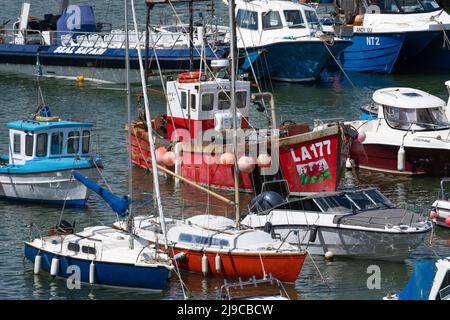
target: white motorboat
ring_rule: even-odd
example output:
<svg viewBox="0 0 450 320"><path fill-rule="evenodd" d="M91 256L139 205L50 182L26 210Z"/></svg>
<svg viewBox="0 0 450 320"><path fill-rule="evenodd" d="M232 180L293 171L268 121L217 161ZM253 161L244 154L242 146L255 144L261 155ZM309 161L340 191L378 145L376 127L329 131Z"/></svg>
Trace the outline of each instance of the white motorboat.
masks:
<svg viewBox="0 0 450 320"><path fill-rule="evenodd" d="M414 268L413 273L403 290L394 295L390 294L382 299L387 300L450 300L450 256L436 261L429 261L425 260L416 262Z"/></svg>
<svg viewBox="0 0 450 320"><path fill-rule="evenodd" d="M450 178L446 177L441 179L440 186L440 190L438 199L433 203L431 212L430 213L430 217L433 221L435 223L440 226L445 227L450 227L450 193L446 192L445 185L446 183L450 182Z"/></svg>
<svg viewBox="0 0 450 320"><path fill-rule="evenodd" d="M405 260L411 251L424 242L432 228L432 223L418 214L398 208L375 188L352 191L328 192L317 193L303 198L284 198L274 191L267 191L254 198L250 204L250 213L242 220L242 224L251 227L264 230L271 233L272 237L278 238L306 249L309 253L328 256L346 256L358 258L389 260Z"/></svg>
<svg viewBox="0 0 450 320"><path fill-rule="evenodd" d="M358 130L359 136L357 140L353 142L349 157L353 159L356 167L377 171L410 175L418 175L422 174L438 176L445 176L450 174L450 126L448 118L450 110L445 101L426 92L417 89L398 87L380 89L374 92L372 114L377 111L377 116L367 116L362 120L346 122ZM446 82L447 87L450 82Z"/></svg>

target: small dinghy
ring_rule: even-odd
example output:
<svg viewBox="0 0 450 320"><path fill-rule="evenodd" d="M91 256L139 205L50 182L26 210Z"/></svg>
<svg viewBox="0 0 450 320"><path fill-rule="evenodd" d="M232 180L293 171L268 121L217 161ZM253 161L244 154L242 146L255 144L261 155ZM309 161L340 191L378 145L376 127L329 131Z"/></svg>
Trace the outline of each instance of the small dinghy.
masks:
<svg viewBox="0 0 450 320"><path fill-rule="evenodd" d="M31 120L23 120L11 122L6 124L9 129L9 155L0 155L0 198L12 200L29 201L52 204L61 204L79 206L85 206L90 193L87 188L72 177L72 171L77 170L94 180L98 179L102 165L101 159L92 155L91 140L93 124L81 122L64 121L56 117L49 116L49 109L45 106L45 112Z"/></svg>
<svg viewBox="0 0 450 320"><path fill-rule="evenodd" d="M445 185L446 183L450 182L450 177L446 177L441 179L440 186L440 190L438 199L433 203L432 208L430 212L430 219L436 224L440 226L450 228L450 193L446 192Z"/></svg>
<svg viewBox="0 0 450 320"><path fill-rule="evenodd" d="M219 298L222 300L291 300L282 282L275 278L274 279L270 274L268 278L258 279L254 277L246 282L241 279L235 282L228 282L225 280L219 291Z"/></svg>
<svg viewBox="0 0 450 320"><path fill-rule="evenodd" d="M273 191L266 191L254 198L250 205L250 213L242 220L242 224L253 228L262 229L271 233L272 237L281 239L292 244L307 248L308 253L322 255L328 258L335 256L346 256L358 258L389 260L405 260L411 251L424 242L432 228L432 223L420 215L403 209L398 208L375 188L368 189L318 193L302 198L296 198L284 197ZM283 190L288 190L286 185Z"/></svg>
<svg viewBox="0 0 450 320"><path fill-rule="evenodd" d="M450 300L450 257L439 259L435 262L426 260L415 262L413 273L411 276L403 290L394 295L390 294L382 299L387 300Z"/></svg>

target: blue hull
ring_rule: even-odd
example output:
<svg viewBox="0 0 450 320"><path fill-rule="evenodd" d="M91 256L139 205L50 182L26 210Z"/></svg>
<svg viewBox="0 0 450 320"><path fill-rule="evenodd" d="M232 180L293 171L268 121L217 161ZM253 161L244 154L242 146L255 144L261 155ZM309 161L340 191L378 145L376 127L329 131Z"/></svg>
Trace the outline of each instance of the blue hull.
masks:
<svg viewBox="0 0 450 320"><path fill-rule="evenodd" d="M87 200L88 199L75 199L63 201L64 200L48 200L40 199L39 201L34 199L19 198L3 196L0 196L0 200L16 202L21 202L34 203L59 206L65 204L65 206L76 207L82 207L86 206Z"/></svg>
<svg viewBox="0 0 450 320"><path fill-rule="evenodd" d="M383 73L391 73L397 60L405 39L404 34L400 33L378 34L355 34L352 36L345 38L353 40L353 44L345 49L341 54L338 59L344 69L349 71Z"/></svg>
<svg viewBox="0 0 450 320"><path fill-rule="evenodd" d="M421 32L406 32L404 44L399 56L398 60L399 64L408 63L409 60L416 58L423 58L423 52L433 41L436 38L440 35L442 35L442 31L425 31Z"/></svg>
<svg viewBox="0 0 450 320"><path fill-rule="evenodd" d="M114 263L94 262L95 266L95 284L115 287L141 289L160 291L165 288L169 275L169 270L163 266L153 268L147 267L141 267L126 264ZM66 272L69 266L79 266L81 273L81 277L80 282L89 283L89 270L91 261L83 260L70 257L59 256L49 252L41 251L26 243L25 244L25 257L34 263L35 258L38 254L42 256L41 264L41 268L47 272L50 272L51 262L54 257L60 258L58 275L65 278L74 275Z"/></svg>
<svg viewBox="0 0 450 320"><path fill-rule="evenodd" d="M247 49L250 56L260 53L258 57L253 63L253 67L257 77L269 77L275 80L295 82L312 81L316 80L325 66L333 62L333 58L322 41L289 41L285 42L272 44L261 48L251 48ZM351 43L350 41L339 41L327 47L335 57ZM248 68L244 71L250 74L252 69Z"/></svg>

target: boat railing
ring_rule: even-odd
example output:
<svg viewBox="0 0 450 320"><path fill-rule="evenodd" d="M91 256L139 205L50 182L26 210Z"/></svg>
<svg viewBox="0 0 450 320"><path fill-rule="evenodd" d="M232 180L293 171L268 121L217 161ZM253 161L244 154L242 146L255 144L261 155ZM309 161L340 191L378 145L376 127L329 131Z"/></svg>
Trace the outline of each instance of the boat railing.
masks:
<svg viewBox="0 0 450 320"><path fill-rule="evenodd" d="M106 48L125 48L126 39L124 30L116 29L106 32L81 32L59 31L43 31L27 29L28 30L6 29L2 29L0 33L0 44L13 44L22 45L29 44L55 46L61 47ZM151 46L166 48L172 48L178 46L189 46L189 35L183 32L172 32L161 29L151 32L149 42ZM145 48L146 31L137 33L129 31L129 47L136 49L138 42L141 43L141 48Z"/></svg>
<svg viewBox="0 0 450 320"><path fill-rule="evenodd" d="M41 230L38 226L33 223L29 224L31 225L28 225L30 232L29 231L29 236L30 242L34 241L32 240L38 238L42 241L43 241L42 231ZM35 233L39 234L38 235L38 237L34 237ZM34 229L34 233L33 231Z"/></svg>
<svg viewBox="0 0 450 320"><path fill-rule="evenodd" d="M230 291L232 289L239 289L243 290L246 287L250 287L250 286L255 288L262 285L269 285L273 287L277 287L279 291L279 295L289 299L289 296L282 282L276 278L275 279L270 272L269 275L262 279L258 279L254 276L247 281L242 281L242 277L241 279L240 276L237 282L228 283L225 278L224 283L220 288L219 293L219 298L223 300L230 300L234 299ZM246 298L244 296L240 298Z"/></svg>

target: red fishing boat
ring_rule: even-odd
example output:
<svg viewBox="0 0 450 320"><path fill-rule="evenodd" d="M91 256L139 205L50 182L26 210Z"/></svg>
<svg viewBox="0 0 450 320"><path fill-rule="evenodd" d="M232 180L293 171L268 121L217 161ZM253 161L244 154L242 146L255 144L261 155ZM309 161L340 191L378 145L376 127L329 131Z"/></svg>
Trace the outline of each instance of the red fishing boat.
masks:
<svg viewBox="0 0 450 320"><path fill-rule="evenodd" d="M237 160L239 171L239 187L240 191L260 193L262 184L266 181L282 178L287 180L292 193L297 194L336 190L344 170L352 140L357 133L349 127L337 122L310 128L308 124L297 124L292 121L285 121L280 127L274 127L276 122L273 98L270 93L250 94L250 81L236 81L237 130L241 135L238 143ZM230 100L230 79L196 72L181 74L177 80L167 82L167 114L158 116L152 119L152 127L157 134L156 143L159 147L156 151L157 162L179 175L195 183L221 189L234 189L233 167L235 162L232 141L233 124ZM137 121L132 124L132 155L133 163L145 169L151 168L147 128L144 121ZM257 110L267 114L269 120L268 128L256 129L251 125L249 116L251 105L257 105Z"/></svg>

